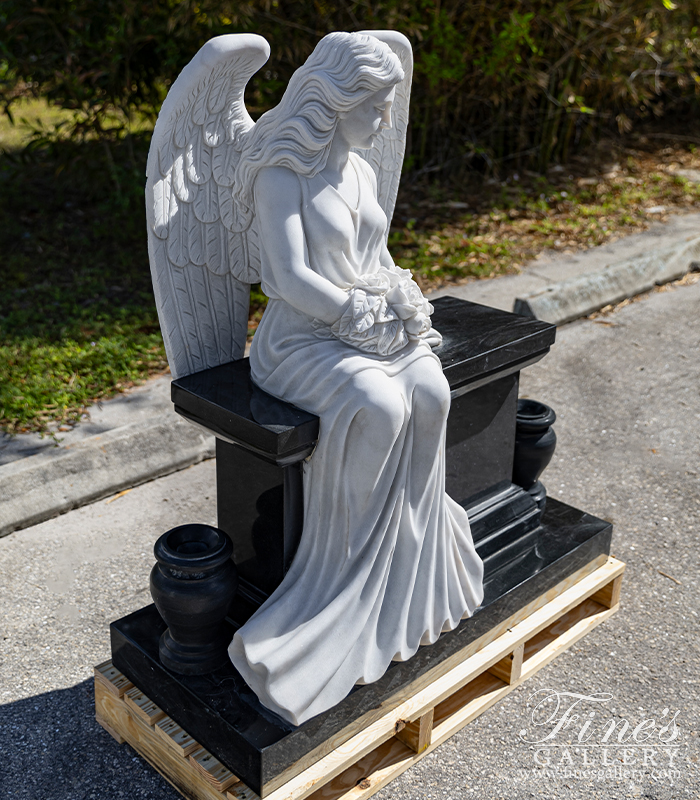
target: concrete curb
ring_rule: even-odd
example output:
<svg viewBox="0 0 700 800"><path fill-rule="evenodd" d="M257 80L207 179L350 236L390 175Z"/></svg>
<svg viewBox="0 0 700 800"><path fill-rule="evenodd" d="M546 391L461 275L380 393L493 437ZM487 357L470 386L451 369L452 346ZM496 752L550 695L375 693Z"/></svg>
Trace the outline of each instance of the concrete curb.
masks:
<svg viewBox="0 0 700 800"><path fill-rule="evenodd" d="M558 325L586 316L610 304L616 303L649 290L654 287L680 278L688 272L694 262L700 262L700 237L681 245L610 265L601 270L565 280L515 299L513 312L536 318Z"/></svg>
<svg viewBox="0 0 700 800"><path fill-rule="evenodd" d="M214 439L184 420L179 419L163 421L161 416L122 426L102 434L85 439L67 448L59 448L15 461L0 468L0 536L5 536L15 530L33 525L75 508L214 456Z"/></svg>
<svg viewBox="0 0 700 800"><path fill-rule="evenodd" d="M172 409L168 377L164 377L92 409L92 420L67 433L59 448L29 433L2 444L0 455L0 537L42 521L214 456L214 438L177 416ZM520 274L445 288L431 295L435 297L447 294L508 310L523 312L560 324L687 272L689 261L700 260L700 214L679 216L643 234L632 236L584 253L536 261ZM682 245L669 246L680 239Z"/></svg>
<svg viewBox="0 0 700 800"><path fill-rule="evenodd" d="M545 251L519 273L481 280L475 280L456 286L445 286L431 295L437 297L447 294L507 311L513 311L515 298L523 298L542 291L555 284L599 272L612 265L638 260L651 254L669 250L695 240L700 234L700 212L669 216L664 222L653 222L647 230L619 238L589 249L572 252Z"/></svg>

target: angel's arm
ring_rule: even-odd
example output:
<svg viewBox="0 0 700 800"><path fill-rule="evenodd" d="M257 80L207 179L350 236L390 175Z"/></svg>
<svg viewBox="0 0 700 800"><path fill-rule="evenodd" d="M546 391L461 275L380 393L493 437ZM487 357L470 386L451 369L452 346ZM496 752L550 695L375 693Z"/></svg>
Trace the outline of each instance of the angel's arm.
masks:
<svg viewBox="0 0 700 800"><path fill-rule="evenodd" d="M381 266L391 270L395 269L395 264L391 255L388 250L386 243L383 243L379 259Z"/></svg>
<svg viewBox="0 0 700 800"><path fill-rule="evenodd" d="M322 320L330 325L338 320L348 302L347 293L313 271L307 263L301 214L302 196L297 176L289 169L282 167L268 167L259 171L254 187L255 205L260 237L268 256L270 268L274 274L276 285L284 299L296 309L312 317Z"/></svg>

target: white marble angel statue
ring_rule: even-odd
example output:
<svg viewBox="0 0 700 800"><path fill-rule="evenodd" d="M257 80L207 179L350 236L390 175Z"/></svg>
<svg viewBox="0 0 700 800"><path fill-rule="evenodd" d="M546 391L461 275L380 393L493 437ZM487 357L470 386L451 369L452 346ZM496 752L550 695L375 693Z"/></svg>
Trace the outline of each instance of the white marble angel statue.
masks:
<svg viewBox="0 0 700 800"><path fill-rule="evenodd" d="M393 660L404 660L473 613L482 599L482 564L473 547L466 511L445 494L445 430L451 395L438 358L430 348L441 340L430 324L431 308L408 272L395 266L386 245L405 146L412 64L411 44L397 32L377 31L370 34L334 32L324 37L304 65L295 72L279 105L253 123L243 104L244 85L270 54L266 40L254 35L223 35L206 44L174 84L159 116L149 157L147 195L150 252L157 302L171 369L176 377L229 361L244 354L249 284L259 277L269 301L250 348L251 376L260 388L320 417L319 441L303 472L304 522L299 549L282 584L235 635L229 649L231 661L264 705L297 726L341 701L356 684L377 681Z"/></svg>

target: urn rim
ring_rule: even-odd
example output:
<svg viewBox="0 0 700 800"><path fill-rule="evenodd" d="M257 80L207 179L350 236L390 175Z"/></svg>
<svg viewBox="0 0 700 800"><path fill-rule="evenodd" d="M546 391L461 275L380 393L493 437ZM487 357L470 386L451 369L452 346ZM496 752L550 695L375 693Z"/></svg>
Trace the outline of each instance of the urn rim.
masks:
<svg viewBox="0 0 700 800"><path fill-rule="evenodd" d="M556 414L552 408L542 402L530 399L519 399L517 406L517 427L520 431L527 432L531 432L540 431L549 427L555 423L556 419Z"/></svg>
<svg viewBox="0 0 700 800"><path fill-rule="evenodd" d="M199 571L213 569L226 563L232 557L233 547L231 539L221 530L212 526L203 524L184 524L168 531L159 537L154 546L154 554L158 563L170 568L175 567L182 569Z"/></svg>

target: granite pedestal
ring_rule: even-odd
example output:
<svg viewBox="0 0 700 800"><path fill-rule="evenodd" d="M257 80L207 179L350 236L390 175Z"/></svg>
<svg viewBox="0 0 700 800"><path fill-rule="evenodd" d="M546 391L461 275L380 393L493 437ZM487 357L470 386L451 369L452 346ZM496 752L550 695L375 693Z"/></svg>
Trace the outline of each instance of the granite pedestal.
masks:
<svg viewBox="0 0 700 800"><path fill-rule="evenodd" d="M446 491L468 510L477 549L490 575L532 552L538 539L539 511L531 496L512 482L519 371L545 356L554 341L556 328L551 324L450 297L435 300L434 326L443 334L443 343L437 351L453 395L446 440ZM296 551L303 523L302 465L315 446L318 435L318 418L267 395L250 381L248 362L244 359L172 381L172 397L176 412L217 435L217 486L218 526L233 539L235 562L240 575L239 599L232 611L234 620L241 625L281 582Z"/></svg>
<svg viewBox="0 0 700 800"><path fill-rule="evenodd" d="M436 300L434 323L445 339L438 352L452 392L446 451L448 493L468 509L477 549L485 562L485 598L477 612L431 646L423 647L407 662L393 663L384 676L374 684L356 687L339 705L296 728L262 706L230 663L204 676L180 676L165 669L158 660L158 639L166 626L152 605L111 624L113 664L202 745L262 797L284 783L332 743L335 747L404 699L412 684L573 575L582 576L602 565L610 551L612 525L550 498L542 518L532 496L512 482L519 370L545 356L554 340L555 329L552 325L448 297ZM217 481L219 525L232 539L241 582L227 622L230 636L283 579L297 548L303 518L301 466L316 445L319 419L265 394L251 383L246 359L173 381L172 396L178 413L217 434Z"/></svg>

